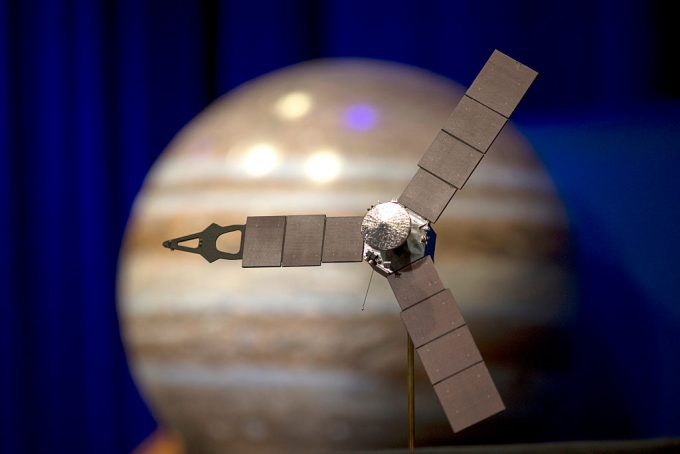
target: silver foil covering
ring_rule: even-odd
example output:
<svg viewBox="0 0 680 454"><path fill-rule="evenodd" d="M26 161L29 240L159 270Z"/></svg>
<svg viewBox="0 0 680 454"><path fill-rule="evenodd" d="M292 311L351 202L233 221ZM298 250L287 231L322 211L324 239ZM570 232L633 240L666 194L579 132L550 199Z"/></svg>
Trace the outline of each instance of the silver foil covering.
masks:
<svg viewBox="0 0 680 454"><path fill-rule="evenodd" d="M363 220L361 226L361 232L366 244L378 250L384 251L397 248L405 242L411 230L411 219L405 208L397 202L386 202L373 207L368 211Z"/></svg>

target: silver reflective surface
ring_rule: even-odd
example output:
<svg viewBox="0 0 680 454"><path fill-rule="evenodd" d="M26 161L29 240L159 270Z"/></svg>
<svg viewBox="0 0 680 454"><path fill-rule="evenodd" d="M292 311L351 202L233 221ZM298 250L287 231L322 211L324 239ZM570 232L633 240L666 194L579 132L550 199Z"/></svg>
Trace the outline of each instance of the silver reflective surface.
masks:
<svg viewBox="0 0 680 454"><path fill-rule="evenodd" d="M411 231L411 220L407 211L399 204L395 202L387 202L372 207L367 213L362 221L361 230L365 242L373 248L383 251L394 249L403 244Z"/></svg>
<svg viewBox="0 0 680 454"><path fill-rule="evenodd" d="M428 221L416 213L404 207L410 218L410 231L403 246L395 249L387 250L380 250L364 242L363 259L376 271L384 277L408 265L425 256L425 251L431 239L431 228Z"/></svg>

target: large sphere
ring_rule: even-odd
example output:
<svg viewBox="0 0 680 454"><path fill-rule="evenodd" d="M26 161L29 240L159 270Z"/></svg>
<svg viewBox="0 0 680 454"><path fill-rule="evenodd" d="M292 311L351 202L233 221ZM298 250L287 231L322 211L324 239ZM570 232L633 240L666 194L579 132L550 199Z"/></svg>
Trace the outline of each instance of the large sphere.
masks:
<svg viewBox="0 0 680 454"><path fill-rule="evenodd" d="M213 222L223 225L244 224L248 215L325 214L331 216L364 215L369 206L398 197L416 170L416 164L464 93L459 85L427 72L398 64L366 60L319 60L293 66L253 80L211 104L177 135L152 168L136 201L121 252L118 289L122 333L134 378L157 418L183 435L190 452L292 452L406 446L406 336L395 299L383 277L374 276L364 311L360 310L372 270L365 263L325 264L319 267L243 269L240 262L222 260L209 264L198 255L164 250L162 241L200 231ZM541 373L533 355L539 341L533 336L565 313L570 275L563 260L567 222L550 179L527 143L509 123L465 186L437 222L436 265L445 285L452 289L509 410L460 434L464 441L502 441L516 421L536 413L536 397L543 391L526 377ZM418 445L451 443L454 437L424 372L418 363L416 399ZM234 248L227 237L220 247Z"/></svg>

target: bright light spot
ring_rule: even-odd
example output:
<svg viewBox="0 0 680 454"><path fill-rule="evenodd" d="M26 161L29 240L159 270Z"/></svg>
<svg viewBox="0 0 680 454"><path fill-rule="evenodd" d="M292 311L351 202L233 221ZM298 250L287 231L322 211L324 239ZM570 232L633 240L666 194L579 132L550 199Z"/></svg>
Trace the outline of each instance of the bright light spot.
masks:
<svg viewBox="0 0 680 454"><path fill-rule="evenodd" d="M377 121L377 113L375 109L369 105L361 104L357 104L349 107L345 112L344 118L345 122L351 129L363 131L373 129Z"/></svg>
<svg viewBox="0 0 680 454"><path fill-rule="evenodd" d="M243 164L247 173L252 176L259 177L268 174L276 167L278 159L277 153L271 146L265 145L258 145L249 151L245 157Z"/></svg>
<svg viewBox="0 0 680 454"><path fill-rule="evenodd" d="M322 151L311 156L308 160L305 166L305 170L309 178L317 182L327 182L332 180L337 177L341 169L341 162L339 158L335 153L328 151Z"/></svg>
<svg viewBox="0 0 680 454"><path fill-rule="evenodd" d="M279 117L285 120L289 120L302 117L310 111L312 104L312 99L309 94L302 92L292 92L278 99L275 105L275 110Z"/></svg>

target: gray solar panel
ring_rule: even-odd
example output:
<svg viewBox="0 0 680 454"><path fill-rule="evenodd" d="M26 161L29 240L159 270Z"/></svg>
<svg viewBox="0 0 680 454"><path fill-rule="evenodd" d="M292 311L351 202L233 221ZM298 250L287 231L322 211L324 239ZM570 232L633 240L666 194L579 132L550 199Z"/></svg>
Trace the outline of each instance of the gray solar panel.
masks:
<svg viewBox="0 0 680 454"><path fill-rule="evenodd" d="M480 362L471 367L434 385L434 390L455 433L460 431L505 409L503 402L484 363Z"/></svg>
<svg viewBox="0 0 680 454"><path fill-rule="evenodd" d="M415 212L432 223L435 223L450 201L456 191L455 187L424 169L419 168L397 201L403 205Z"/></svg>
<svg viewBox="0 0 680 454"><path fill-rule="evenodd" d="M442 129L448 133L481 152L485 153L491 145L501 130L507 122L506 118L482 104L467 96L463 97L446 122Z"/></svg>
<svg viewBox="0 0 680 454"><path fill-rule="evenodd" d="M401 312L401 317L409 333L416 348L433 340L465 324L457 304L448 288Z"/></svg>
<svg viewBox="0 0 680 454"><path fill-rule="evenodd" d="M255 267L279 267L281 263L286 216L253 216L247 218L246 224L242 265L244 268Z"/></svg>
<svg viewBox="0 0 680 454"><path fill-rule="evenodd" d="M402 310L404 310L444 290L444 287L438 274L430 257L426 256L397 272L392 274L387 277L389 283L393 291Z"/></svg>
<svg viewBox="0 0 680 454"><path fill-rule="evenodd" d="M499 113L508 119L536 77L537 72L502 53L495 50L465 94Z"/></svg>
<svg viewBox="0 0 680 454"><path fill-rule="evenodd" d="M363 260L363 239L360 228L364 216L354 216L350 217L326 217L325 235L323 247L323 251L322 262L326 263L339 262L359 262Z"/></svg>
<svg viewBox="0 0 680 454"><path fill-rule="evenodd" d="M464 325L416 349L432 384L435 384L483 360L477 348L468 327Z"/></svg>
<svg viewBox="0 0 680 454"><path fill-rule="evenodd" d="M430 257L425 257L387 278L402 310L401 316L427 374L436 391L454 431L460 430L504 409L502 401L485 367L480 353L450 291L445 289ZM479 375L469 376L469 369L480 370ZM479 401L480 409L475 405Z"/></svg>
<svg viewBox="0 0 680 454"><path fill-rule="evenodd" d="M281 265L285 267L298 266L317 266L321 265L321 257L324 237L325 219L325 215L299 215L295 216L287 216L282 260Z"/></svg>
<svg viewBox="0 0 680 454"><path fill-rule="evenodd" d="M426 170L441 179L458 189L462 189L467 180L477 166L484 155L480 152L456 138L441 130L418 164L422 169ZM444 205L448 205L448 201Z"/></svg>

